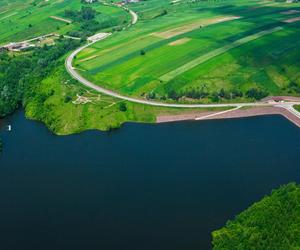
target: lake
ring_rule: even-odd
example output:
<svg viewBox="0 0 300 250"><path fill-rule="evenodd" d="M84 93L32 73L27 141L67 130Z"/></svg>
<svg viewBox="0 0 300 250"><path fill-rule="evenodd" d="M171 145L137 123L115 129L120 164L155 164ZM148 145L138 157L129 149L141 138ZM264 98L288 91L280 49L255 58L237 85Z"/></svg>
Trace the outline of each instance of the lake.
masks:
<svg viewBox="0 0 300 250"><path fill-rule="evenodd" d="M42 124L24 119L24 113L20 111L1 122L2 129L0 135L4 142L4 150L0 158L0 250L66 249L111 250L177 250L211 249L211 232L223 226L227 220L232 218L275 188L292 181L300 182L300 166L299 162L300 142L300 129L280 116L273 116L232 120L188 122L165 124L125 124L121 129L109 132L90 131L70 136L55 136ZM6 124L12 124L12 132L6 131Z"/></svg>

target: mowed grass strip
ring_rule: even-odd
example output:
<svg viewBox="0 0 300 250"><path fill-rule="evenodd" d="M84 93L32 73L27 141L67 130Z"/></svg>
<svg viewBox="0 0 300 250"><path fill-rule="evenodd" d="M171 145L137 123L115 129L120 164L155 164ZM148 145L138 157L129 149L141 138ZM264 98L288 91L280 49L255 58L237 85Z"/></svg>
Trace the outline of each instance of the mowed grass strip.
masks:
<svg viewBox="0 0 300 250"><path fill-rule="evenodd" d="M279 26L274 28L267 30L251 35L248 36L235 41L230 44L227 45L212 51L193 60L186 64L172 71L165 74L159 78L162 81L169 81L187 71L211 59L228 51L232 49L240 46L244 44L259 38L263 36L283 29L283 27Z"/></svg>

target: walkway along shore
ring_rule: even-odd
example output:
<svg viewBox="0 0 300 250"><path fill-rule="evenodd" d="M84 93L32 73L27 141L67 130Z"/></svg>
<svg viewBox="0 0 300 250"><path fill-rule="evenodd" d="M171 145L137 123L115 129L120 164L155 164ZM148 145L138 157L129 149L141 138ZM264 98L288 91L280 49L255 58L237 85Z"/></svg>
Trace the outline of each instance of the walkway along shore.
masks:
<svg viewBox="0 0 300 250"><path fill-rule="evenodd" d="M184 115L163 115L157 117L157 123L175 122L179 121L196 120L208 120L229 119L240 118L253 117L271 115L281 115L300 128L300 117L294 114L287 109L283 107L277 106L272 106L270 107L256 107L245 109L237 109L227 110L227 112L218 112L214 111L208 112L197 112Z"/></svg>
<svg viewBox="0 0 300 250"><path fill-rule="evenodd" d="M176 108L232 108L231 110L216 112L201 112L201 111L190 114L170 116L161 116L157 117L157 122L167 122L183 120L197 120L220 119L237 118L262 115L270 115L279 114L284 116L299 127L300 127L300 113L292 107L295 105L300 105L300 98L287 96L283 98L282 102L279 103L272 97L267 98L259 102L247 103L229 103L207 104L188 104L166 103L126 96L105 88L104 88L93 83L81 76L71 64L78 53L95 43L105 39L111 35L109 32L109 34L96 41L91 42L77 49L68 56L65 62L65 65L67 70L71 76L82 84L98 92L123 100L135 103L152 106ZM131 24L127 27L129 27L137 23L138 19L138 15L130 9L116 5L113 5L123 9L131 14L132 18Z"/></svg>

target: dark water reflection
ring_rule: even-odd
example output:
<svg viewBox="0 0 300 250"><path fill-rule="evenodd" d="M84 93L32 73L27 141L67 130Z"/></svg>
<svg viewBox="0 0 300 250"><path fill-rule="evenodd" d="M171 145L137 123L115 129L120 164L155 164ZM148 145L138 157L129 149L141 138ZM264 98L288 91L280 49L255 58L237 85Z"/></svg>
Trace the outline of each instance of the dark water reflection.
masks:
<svg viewBox="0 0 300 250"><path fill-rule="evenodd" d="M12 131L8 133L2 123L1 136L4 140L4 151L0 159L0 250L27 249L97 249L110 250L210 249L210 232L222 226L226 221L278 186L293 181L300 182L299 152L300 148L300 129L279 116L246 119L154 125L128 124L121 129L110 133L91 131L76 135L62 137L54 136L41 124L26 120L21 112L5 120L5 124L12 124Z"/></svg>

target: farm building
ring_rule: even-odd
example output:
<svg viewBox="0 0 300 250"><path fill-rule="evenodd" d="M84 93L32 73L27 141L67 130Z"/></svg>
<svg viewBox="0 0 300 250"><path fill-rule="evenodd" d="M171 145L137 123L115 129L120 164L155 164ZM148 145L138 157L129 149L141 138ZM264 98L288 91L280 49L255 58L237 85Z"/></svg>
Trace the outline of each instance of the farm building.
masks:
<svg viewBox="0 0 300 250"><path fill-rule="evenodd" d="M110 33L98 33L92 36L87 38L87 41L90 42L95 42L103 39L112 34Z"/></svg>
<svg viewBox="0 0 300 250"><path fill-rule="evenodd" d="M82 2L89 3L97 2L97 0L85 0Z"/></svg>
<svg viewBox="0 0 300 250"><path fill-rule="evenodd" d="M126 4L132 3L136 3L140 1L138 0L124 0L122 1Z"/></svg>
<svg viewBox="0 0 300 250"><path fill-rule="evenodd" d="M7 45L3 46L5 47L2 47L10 51L17 52L28 49L36 46L34 45L26 42L22 42L20 43L11 43Z"/></svg>

